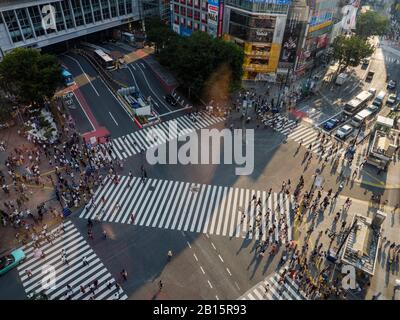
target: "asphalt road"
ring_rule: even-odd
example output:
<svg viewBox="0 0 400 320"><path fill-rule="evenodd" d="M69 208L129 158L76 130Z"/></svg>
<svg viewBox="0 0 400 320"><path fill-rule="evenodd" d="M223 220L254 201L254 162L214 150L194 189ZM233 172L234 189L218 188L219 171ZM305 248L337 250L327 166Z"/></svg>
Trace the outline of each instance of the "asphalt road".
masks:
<svg viewBox="0 0 400 320"><path fill-rule="evenodd" d="M137 129L136 123L132 120L119 102L114 96L94 69L83 57L77 55L69 54L67 55L61 56L62 61L68 68L73 75L76 81L79 85L79 88L86 100L100 126L105 126L111 133L111 137L123 135Z"/></svg>

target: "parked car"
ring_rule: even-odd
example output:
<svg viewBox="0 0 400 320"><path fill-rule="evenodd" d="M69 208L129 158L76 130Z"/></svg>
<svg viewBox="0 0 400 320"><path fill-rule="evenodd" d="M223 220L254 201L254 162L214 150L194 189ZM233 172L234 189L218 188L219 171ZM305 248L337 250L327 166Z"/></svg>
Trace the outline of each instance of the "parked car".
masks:
<svg viewBox="0 0 400 320"><path fill-rule="evenodd" d="M400 110L400 102L397 102L391 106L390 109L392 111L396 111Z"/></svg>
<svg viewBox="0 0 400 320"><path fill-rule="evenodd" d="M386 103L389 105L391 105L395 104L396 100L396 95L394 94L390 94L387 99Z"/></svg>
<svg viewBox="0 0 400 320"><path fill-rule="evenodd" d="M374 74L374 73L373 71L369 71L366 77L366 81L365 79L366 82L371 82L373 78Z"/></svg>
<svg viewBox="0 0 400 320"><path fill-rule="evenodd" d="M395 89L397 84L395 80L390 80L387 86L388 89L393 90Z"/></svg>
<svg viewBox="0 0 400 320"><path fill-rule="evenodd" d="M365 68L367 68L370 62L370 58L367 58L363 59L362 63L362 67Z"/></svg>
<svg viewBox="0 0 400 320"><path fill-rule="evenodd" d="M1 257L0 258L0 275L4 274L22 262L25 258L25 254L23 250L21 249L17 249L8 254Z"/></svg>
<svg viewBox="0 0 400 320"><path fill-rule="evenodd" d="M176 106L177 102L175 98L170 94L167 94L165 97L166 102L173 106Z"/></svg>
<svg viewBox="0 0 400 320"><path fill-rule="evenodd" d="M339 138L341 139L345 139L354 129L351 125L345 124L337 130L335 135Z"/></svg>
<svg viewBox="0 0 400 320"><path fill-rule="evenodd" d="M340 120L336 118L331 118L333 119L330 119L324 123L323 128L324 126L324 129L328 130L332 130L334 128L339 124Z"/></svg>

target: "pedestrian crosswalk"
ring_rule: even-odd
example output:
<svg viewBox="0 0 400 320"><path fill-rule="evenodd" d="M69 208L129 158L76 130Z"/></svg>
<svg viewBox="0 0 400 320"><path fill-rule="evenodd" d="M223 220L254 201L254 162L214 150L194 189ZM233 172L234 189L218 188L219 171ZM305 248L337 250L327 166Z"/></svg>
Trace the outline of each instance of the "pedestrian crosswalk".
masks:
<svg viewBox="0 0 400 320"><path fill-rule="evenodd" d="M120 176L117 184L107 177L95 194L93 198L80 215L81 218L88 218L117 223L125 223L143 226L235 237L255 239L266 241L277 241L286 243L292 239L292 209L293 197L282 193L272 193L269 197L267 191L214 185L196 184L180 181L149 179L144 183L137 177ZM254 196L257 200L252 200Z"/></svg>
<svg viewBox="0 0 400 320"><path fill-rule="evenodd" d="M400 59L398 57L384 56L385 63L386 62L396 64L400 64Z"/></svg>
<svg viewBox="0 0 400 320"><path fill-rule="evenodd" d="M323 155L328 157L330 160L334 154L333 152L334 146L339 144L334 138L329 138L327 142L326 139L323 143L319 136L319 131L314 128L315 127L307 126L302 124L296 125L296 121L289 119L283 115L279 115L272 118L270 118L265 121L266 124L273 127L277 131L281 133L286 135L288 139L294 140L296 142L307 148L311 145L311 151L319 156L321 155L323 146L324 151ZM342 145L338 150L337 154L342 155L345 151L345 149Z"/></svg>
<svg viewBox="0 0 400 320"><path fill-rule="evenodd" d="M285 275L284 282L280 284L279 281L281 277L278 273L273 274L275 275L269 277L257 284L240 297L239 296L238 300L307 300L305 295L299 288L298 284L291 278Z"/></svg>
<svg viewBox="0 0 400 320"><path fill-rule="evenodd" d="M48 233L48 240L44 239L45 243L41 243L35 247L33 242L24 246L23 249L26 255L24 262L17 267L26 294L29 296L35 293L43 293L47 295L50 300L63 300L67 299L76 300L86 300L90 299L99 300L112 300L116 299L123 300L127 299L127 296L119 286L103 264L99 258L71 221L68 221L64 223L64 232L60 226L54 229ZM97 279L97 288L93 288L93 284ZM85 288L85 292L81 291L81 287Z"/></svg>
<svg viewBox="0 0 400 320"><path fill-rule="evenodd" d="M224 120L224 118L210 115L206 112L200 112L195 116L185 115L148 127L142 129L126 135L112 139L112 152L111 156L115 159L121 160L139 153L148 149L167 142L181 136L202 128L208 127Z"/></svg>

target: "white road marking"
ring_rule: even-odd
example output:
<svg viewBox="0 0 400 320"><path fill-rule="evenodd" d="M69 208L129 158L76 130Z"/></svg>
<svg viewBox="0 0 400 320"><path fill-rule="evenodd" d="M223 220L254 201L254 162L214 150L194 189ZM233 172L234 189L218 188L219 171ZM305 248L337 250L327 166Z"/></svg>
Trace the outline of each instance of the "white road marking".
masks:
<svg viewBox="0 0 400 320"><path fill-rule="evenodd" d="M118 127L118 123L117 122L111 113L112 112L109 112L110 116L113 120Z"/></svg>
<svg viewBox="0 0 400 320"><path fill-rule="evenodd" d="M141 66L145 69L146 69L145 65L142 63L140 63Z"/></svg>
<svg viewBox="0 0 400 320"><path fill-rule="evenodd" d="M216 296L216 300L219 300L219 298L216 294L215 298Z"/></svg>
<svg viewBox="0 0 400 320"><path fill-rule="evenodd" d="M209 285L211 287L209 288L213 288L210 281L208 280L207 281Z"/></svg>
<svg viewBox="0 0 400 320"><path fill-rule="evenodd" d="M202 267L201 265L200 268L203 274L205 274L205 272L203 268Z"/></svg>
<svg viewBox="0 0 400 320"><path fill-rule="evenodd" d="M84 70L82 66L79 61L72 57L68 55L63 55L65 56L76 62L80 68L83 74L86 78L93 89L98 96L100 96L98 92L87 75Z"/></svg>
<svg viewBox="0 0 400 320"><path fill-rule="evenodd" d="M73 93L76 99L82 110L87 118L89 122L92 127L92 131L95 131L95 128L92 122L88 116L85 110L82 106L79 100L76 96L75 93Z"/></svg>
<svg viewBox="0 0 400 320"><path fill-rule="evenodd" d="M235 280L235 284L238 289L239 291L240 289L240 288L236 281Z"/></svg>
<svg viewBox="0 0 400 320"><path fill-rule="evenodd" d="M128 65L128 68L129 72L130 72L135 84L137 90L141 90L140 89L137 82L135 77L132 71L129 67ZM136 69L133 65L129 65L133 68L134 68L135 72L136 70Z"/></svg>
<svg viewBox="0 0 400 320"><path fill-rule="evenodd" d="M230 272L229 268L226 268L227 271L230 276L232 276L231 272Z"/></svg>
<svg viewBox="0 0 400 320"><path fill-rule="evenodd" d="M198 258L197 258L196 254L193 254L194 257L197 262L198 262Z"/></svg>
<svg viewBox="0 0 400 320"><path fill-rule="evenodd" d="M222 255L218 254L219 259L224 263L224 261L221 256Z"/></svg>
<svg viewBox="0 0 400 320"><path fill-rule="evenodd" d="M147 85L148 85L148 86L150 90L153 94L161 103L164 107L170 111L172 111L157 95L152 88L149 83L145 74L141 68L139 66L139 68L142 73Z"/></svg>
<svg viewBox="0 0 400 320"><path fill-rule="evenodd" d="M211 244L214 249L215 251L216 249L216 248L214 244L213 243L212 241Z"/></svg>
<svg viewBox="0 0 400 320"><path fill-rule="evenodd" d="M191 248L191 246L189 242L187 242L188 247Z"/></svg>

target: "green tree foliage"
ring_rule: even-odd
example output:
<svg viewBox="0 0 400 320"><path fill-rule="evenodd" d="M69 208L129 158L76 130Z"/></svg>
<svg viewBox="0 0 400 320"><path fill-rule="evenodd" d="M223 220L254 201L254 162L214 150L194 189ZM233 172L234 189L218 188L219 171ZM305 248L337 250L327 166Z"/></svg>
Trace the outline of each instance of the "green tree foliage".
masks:
<svg viewBox="0 0 400 320"><path fill-rule="evenodd" d="M357 17L356 24L356 28L355 33L360 37L366 39L372 36L380 36L386 34L389 29L390 24L387 17L378 13L374 11L368 11L361 14Z"/></svg>
<svg viewBox="0 0 400 320"><path fill-rule="evenodd" d="M203 32L195 32L189 37L180 37L162 23L156 19L153 19L146 24L147 35L148 39L156 44L158 58L161 64L173 71L183 87L189 89L191 93L201 96L206 87L214 84L209 81L212 76L223 64L226 66L223 70L229 70L230 75L229 80L229 87L231 91L240 88L242 73L243 73L242 66L244 57L243 50L235 44L224 41L221 39L212 37L208 34Z"/></svg>
<svg viewBox="0 0 400 320"><path fill-rule="evenodd" d="M338 72L342 72L349 66L357 67L362 61L364 59L370 56L374 51L372 46L364 39L357 36L349 36L341 35L336 37L333 43L333 54L334 58L338 61L339 65Z"/></svg>
<svg viewBox="0 0 400 320"><path fill-rule="evenodd" d="M61 68L57 60L53 55L45 54L41 54L38 50L22 48L18 48L7 54L0 63L0 85L3 90L9 94L15 97L16 102L24 104L41 105L45 99L49 99L53 97L57 89L63 80L61 73Z"/></svg>
<svg viewBox="0 0 400 320"><path fill-rule="evenodd" d="M162 22L159 18L155 17L150 17L145 21L146 27L146 32L147 40L155 44L155 50L157 54L161 48L162 50L166 46L175 41L179 37L176 33L171 30L169 26Z"/></svg>

